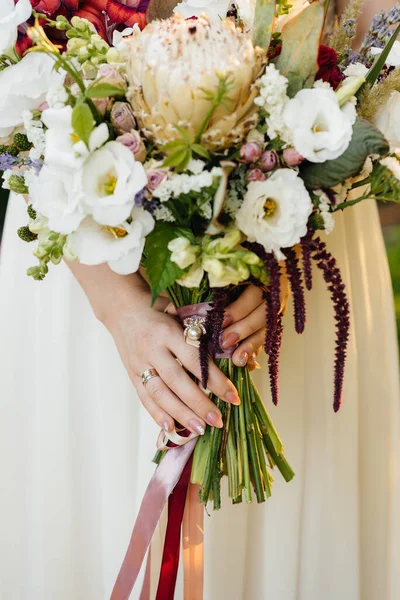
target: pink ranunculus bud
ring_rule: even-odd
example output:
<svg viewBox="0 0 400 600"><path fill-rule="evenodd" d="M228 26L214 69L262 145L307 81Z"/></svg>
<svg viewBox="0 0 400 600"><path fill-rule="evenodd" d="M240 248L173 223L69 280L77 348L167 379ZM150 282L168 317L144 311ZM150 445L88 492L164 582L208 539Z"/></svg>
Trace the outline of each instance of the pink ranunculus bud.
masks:
<svg viewBox="0 0 400 600"><path fill-rule="evenodd" d="M258 181L265 181L266 177L264 173L259 169L256 168L249 171L247 178L248 183Z"/></svg>
<svg viewBox="0 0 400 600"><path fill-rule="evenodd" d="M260 164L262 171L267 172L273 170L276 166L278 162L278 157L275 151L271 150L266 150L262 155L260 160Z"/></svg>
<svg viewBox="0 0 400 600"><path fill-rule="evenodd" d="M168 174L166 170L160 169L155 169L147 172L148 179L148 183L147 186L150 191L153 191L167 178Z"/></svg>
<svg viewBox="0 0 400 600"><path fill-rule="evenodd" d="M99 98L93 99L93 102L96 108L101 115L104 116L106 112L110 109L112 105L112 101L111 99L106 97L107 98Z"/></svg>
<svg viewBox="0 0 400 600"><path fill-rule="evenodd" d="M260 158L262 154L262 147L259 143L252 141L254 142L249 142L242 146L240 150L240 157L244 162L249 164L252 163L256 163Z"/></svg>
<svg viewBox="0 0 400 600"><path fill-rule="evenodd" d="M288 148L284 150L283 154L283 158L287 166L291 167L298 166L304 161L304 157L299 154L295 149L296 148Z"/></svg>
<svg viewBox="0 0 400 600"><path fill-rule="evenodd" d="M134 155L136 160L143 163L146 158L146 149L142 139L138 131L132 130L116 138L116 141L122 144L128 148Z"/></svg>
<svg viewBox="0 0 400 600"><path fill-rule="evenodd" d="M121 134L129 132L136 128L136 123L134 115L131 107L128 103L124 102L115 102L112 108L111 115L111 121L116 130Z"/></svg>

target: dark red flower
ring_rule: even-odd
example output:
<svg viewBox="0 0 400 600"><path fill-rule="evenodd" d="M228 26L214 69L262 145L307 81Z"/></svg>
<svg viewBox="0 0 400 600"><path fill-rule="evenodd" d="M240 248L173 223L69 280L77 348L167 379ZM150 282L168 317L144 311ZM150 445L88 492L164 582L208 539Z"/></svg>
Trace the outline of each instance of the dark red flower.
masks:
<svg viewBox="0 0 400 600"><path fill-rule="evenodd" d="M322 80L329 83L334 89L337 89L343 80L344 76L338 66L338 55L335 50L327 46L321 45L319 50L318 61L318 65L319 69L316 76L316 80Z"/></svg>

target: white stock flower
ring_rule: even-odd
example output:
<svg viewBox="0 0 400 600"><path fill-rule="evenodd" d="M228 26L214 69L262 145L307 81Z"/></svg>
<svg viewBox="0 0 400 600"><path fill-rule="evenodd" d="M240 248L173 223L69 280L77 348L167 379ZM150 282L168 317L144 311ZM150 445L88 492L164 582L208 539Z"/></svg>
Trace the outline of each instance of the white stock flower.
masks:
<svg viewBox="0 0 400 600"><path fill-rule="evenodd" d="M0 7L0 55L10 53L13 49L17 40L18 31L18 27L29 19L32 13L32 6L29 0L19 0L16 5L13 0L1 0Z"/></svg>
<svg viewBox="0 0 400 600"><path fill-rule="evenodd" d="M247 237L250 242L256 242L264 246L266 252L274 252L279 261L285 258L281 249L296 245L307 232L307 223L312 210L312 202L303 182L294 170L288 169L279 169L265 181L249 183L247 192L240 208L236 215L236 225Z"/></svg>
<svg viewBox="0 0 400 600"><path fill-rule="evenodd" d="M373 123L378 127L388 140L392 148L400 148L400 92L396 91L393 91L388 100L378 112Z"/></svg>
<svg viewBox="0 0 400 600"><path fill-rule="evenodd" d="M79 173L83 204L86 212L92 215L99 224L115 227L127 220L134 206L135 195L147 185L147 176L143 165L136 161L129 149L115 141L111 141L91 154L84 162Z"/></svg>
<svg viewBox="0 0 400 600"><path fill-rule="evenodd" d="M49 88L48 92L46 96L46 101L49 107L50 108L59 109L63 108L66 104L68 100L68 95L67 91L62 83L53 83Z"/></svg>
<svg viewBox="0 0 400 600"><path fill-rule="evenodd" d="M291 131L293 136L293 145L299 154L311 162L319 163L338 158L348 149L353 133L353 125L356 119L356 110L355 105L349 102L340 108L335 94L332 89L303 89L292 99L286 105L283 115L284 122Z"/></svg>
<svg viewBox="0 0 400 600"><path fill-rule="evenodd" d="M33 160L37 160L41 158L45 151L46 142L45 139L45 133L41 119L34 119L32 111L24 110L22 113L23 125L28 139L33 145L29 153L30 158Z"/></svg>
<svg viewBox="0 0 400 600"><path fill-rule="evenodd" d="M152 230L154 226L154 220L151 215L142 208L134 208L130 216L132 220L131 222L123 221L118 226L112 227L100 225L90 217L85 218L77 230L68 236L67 247L67 253L78 258L82 264L93 265L108 263L111 269L119 274L126 275L136 272L139 268L146 237Z"/></svg>
<svg viewBox="0 0 400 600"><path fill-rule="evenodd" d="M48 219L48 225L50 229L59 233L68 234L75 230L79 226L85 215L81 207L80 199L78 174L71 170L57 168L52 166L44 165L38 175L30 177L29 188L30 196L34 209L43 216Z"/></svg>
<svg viewBox="0 0 400 600"><path fill-rule="evenodd" d="M103 123L94 129L89 140L89 149L76 135L73 130L72 123L72 112L73 110L71 106L66 106L61 108L50 108L43 111L41 119L47 128L45 136L46 140L45 155L45 163L56 167L73 169L79 167L88 155L106 143L109 137L109 132L107 124Z"/></svg>
<svg viewBox="0 0 400 600"><path fill-rule="evenodd" d="M192 175L187 173L179 174L175 173L171 175L171 177L164 180L153 192L153 196L159 198L161 202L165 202L174 197L176 198L182 194L190 194L190 192L199 192L204 188L212 187L215 178L223 176L223 170L219 167L214 167L209 171L203 171L196 175Z"/></svg>
<svg viewBox="0 0 400 600"><path fill-rule="evenodd" d="M218 21L225 18L231 3L231 0L184 0L175 7L174 12L178 13L186 19L193 17L198 17L202 14L206 14L212 21Z"/></svg>
<svg viewBox="0 0 400 600"><path fill-rule="evenodd" d="M396 40L385 62L387 66L394 67L400 67L400 42ZM370 50L372 55L375 56L382 54L383 48L372 47Z"/></svg>
<svg viewBox="0 0 400 600"><path fill-rule="evenodd" d="M333 215L330 211L331 203L326 193L322 190L317 190L313 193L319 198L319 204L318 208L321 216L323 220L324 224L325 231L327 235L331 234L333 232L335 225L335 220Z"/></svg>
<svg viewBox="0 0 400 600"><path fill-rule="evenodd" d="M267 134L270 139L280 138L287 143L291 143L291 132L286 125L283 118L284 109L289 100L287 94L288 80L276 68L274 64L271 64L266 67L264 75L260 78L260 86L259 95L255 100L255 104L261 108L267 113L266 122L268 126Z"/></svg>
<svg viewBox="0 0 400 600"><path fill-rule="evenodd" d="M389 169L394 176L399 180L400 180L400 166L399 157L394 156L390 156L388 157L383 158L385 159L380 160L380 164L385 167Z"/></svg>
<svg viewBox="0 0 400 600"><path fill-rule="evenodd" d="M360 76L364 77L366 76L368 72L368 68L362 63L355 63L349 65L344 72L344 74L346 77L346 83L348 83L360 77Z"/></svg>
<svg viewBox="0 0 400 600"><path fill-rule="evenodd" d="M45 100L49 88L55 82L63 82L65 76L64 72L57 73L54 69L54 61L48 56L42 53L35 52L28 54L18 63L0 71L0 138L8 136L12 133L14 129L23 123L22 115L24 111L37 109Z"/></svg>

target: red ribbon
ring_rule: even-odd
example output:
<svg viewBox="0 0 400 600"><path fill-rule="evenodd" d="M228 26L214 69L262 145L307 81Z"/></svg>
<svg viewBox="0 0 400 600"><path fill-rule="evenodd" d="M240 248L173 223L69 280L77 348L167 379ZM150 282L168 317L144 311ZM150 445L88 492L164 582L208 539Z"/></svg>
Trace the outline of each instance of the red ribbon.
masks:
<svg viewBox="0 0 400 600"><path fill-rule="evenodd" d="M169 499L168 508L168 521L163 553L161 569L157 593L156 600L173 600L175 591L179 563L181 532L184 512L192 465L192 456L187 463L179 481Z"/></svg>

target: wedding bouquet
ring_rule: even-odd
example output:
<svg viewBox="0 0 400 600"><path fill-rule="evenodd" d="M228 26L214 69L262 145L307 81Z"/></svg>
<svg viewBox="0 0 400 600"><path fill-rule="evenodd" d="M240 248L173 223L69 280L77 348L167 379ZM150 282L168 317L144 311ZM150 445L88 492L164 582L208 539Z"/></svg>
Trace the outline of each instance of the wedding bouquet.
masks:
<svg viewBox="0 0 400 600"><path fill-rule="evenodd" d="M4 188L29 196L27 223L21 223L20 238L33 243L38 263L27 274L40 281L63 258L89 265L106 263L119 274L132 274L144 265L154 300L165 291L180 315L186 341L199 347L203 390L207 389L209 353L238 389L241 406L231 406L212 396L223 417L224 429L208 428L195 447L190 480L200 486L200 501L205 504L212 498L216 509L221 506L220 481L227 474L229 495L233 502L252 501L252 487L259 503L270 497L273 466L289 481L293 476L280 439L246 368L237 368L219 345L225 309L250 283L261 288L266 304L266 347L273 403L278 403L279 352L282 338L281 294L287 280L293 295L295 331L303 333L306 319L305 289L312 289L313 263L320 270L330 292L337 332L334 365L334 411L340 408L350 317L347 297L340 271L324 240L334 227L336 213L368 198L398 202L400 197L400 155L377 127L386 119L381 109L389 99L394 102L400 83L400 69L391 65L400 18L400 5L376 18L359 54L350 50L361 2L353 0L328 46L320 45L328 3L317 0L293 7L285 0L264 0L236 5L226 1L183 2L172 14L172 5L142 2L143 11L126 7L123 18L108 8L120 3L104 2L104 12L85 10L80 16L66 10L53 16L45 7L32 18L29 0L7 1L7 22L0 16L0 28L10 28L8 37L1 35L0 170L4 170ZM160 463L168 447L185 443L193 437L177 432L163 437L156 459ZM146 25L145 7L154 19ZM60 2L70 11L71 2Z"/></svg>

